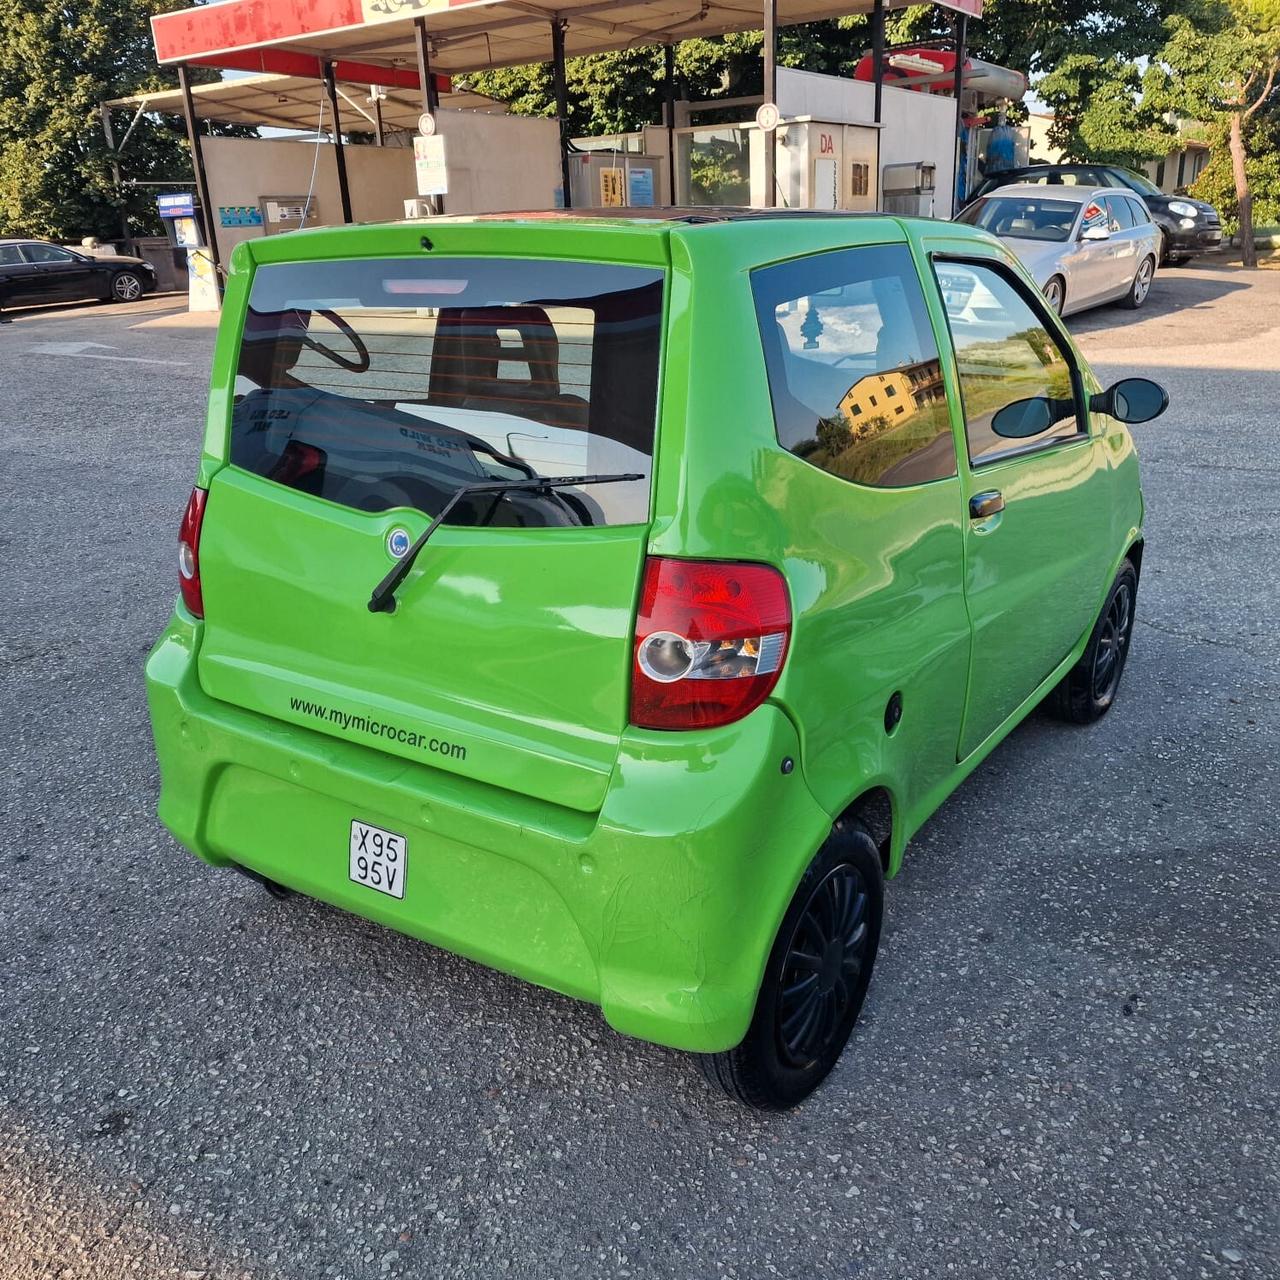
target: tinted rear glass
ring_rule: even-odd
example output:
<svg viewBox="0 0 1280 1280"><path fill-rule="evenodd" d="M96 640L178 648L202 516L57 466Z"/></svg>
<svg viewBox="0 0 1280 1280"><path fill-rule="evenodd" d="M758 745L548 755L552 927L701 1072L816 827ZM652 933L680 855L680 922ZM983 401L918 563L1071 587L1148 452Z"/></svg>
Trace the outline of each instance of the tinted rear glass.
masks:
<svg viewBox="0 0 1280 1280"><path fill-rule="evenodd" d="M980 227L997 235L1015 238L1066 242L1079 209L1079 203L1036 197L1014 197L997 195L983 199L970 206L957 216L956 221Z"/></svg>
<svg viewBox="0 0 1280 1280"><path fill-rule="evenodd" d="M274 264L255 272L237 370L231 441L231 463L317 497L371 513L405 505L436 515L460 486L492 480L607 473L641 473L642 481L475 500L456 509L451 521L523 526L632 523L646 521L656 413L663 277L658 270L583 262L426 258Z"/></svg>

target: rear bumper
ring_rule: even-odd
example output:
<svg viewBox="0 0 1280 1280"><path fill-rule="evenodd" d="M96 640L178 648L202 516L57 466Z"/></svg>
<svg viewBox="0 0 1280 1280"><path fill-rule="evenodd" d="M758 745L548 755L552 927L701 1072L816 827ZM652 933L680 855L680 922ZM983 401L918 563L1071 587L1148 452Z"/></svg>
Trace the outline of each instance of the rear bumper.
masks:
<svg viewBox="0 0 1280 1280"><path fill-rule="evenodd" d="M746 1033L769 948L794 886L832 821L808 792L801 767L783 776L782 758L801 759L794 727L782 711L767 704L735 726L696 736L628 730L600 814L585 815L291 725L210 698L198 684L195 661L203 626L179 610L147 662L147 691L161 774L160 818L181 843L214 866L238 863L293 889L548 988L598 1004L615 1030L674 1047L705 1052L731 1048ZM399 901L354 884L347 877L348 835L353 817L396 831L409 841L405 898Z"/></svg>

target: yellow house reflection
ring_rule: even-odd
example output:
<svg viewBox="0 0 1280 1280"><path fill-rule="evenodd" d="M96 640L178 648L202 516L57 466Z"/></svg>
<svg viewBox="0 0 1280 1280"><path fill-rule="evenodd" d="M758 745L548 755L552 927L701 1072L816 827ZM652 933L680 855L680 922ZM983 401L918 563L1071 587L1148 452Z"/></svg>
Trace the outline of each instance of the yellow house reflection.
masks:
<svg viewBox="0 0 1280 1280"><path fill-rule="evenodd" d="M853 385L840 400L837 412L845 421L851 434L856 437L864 434L867 425L874 421L882 429L894 425L894 419L910 416L914 411L939 402L945 397L939 360L933 359L903 366L887 372L866 376Z"/></svg>

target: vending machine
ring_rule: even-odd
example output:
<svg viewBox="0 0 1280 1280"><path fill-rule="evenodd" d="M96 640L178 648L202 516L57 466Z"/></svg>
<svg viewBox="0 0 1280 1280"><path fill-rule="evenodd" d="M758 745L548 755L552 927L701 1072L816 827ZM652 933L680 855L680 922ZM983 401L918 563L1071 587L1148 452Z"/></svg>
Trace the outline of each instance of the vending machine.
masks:
<svg viewBox="0 0 1280 1280"><path fill-rule="evenodd" d="M185 252L189 295L189 309L193 311L217 311L220 307L220 291L213 256L210 250L202 213L191 191L161 194L157 198L157 211L163 222L171 245Z"/></svg>

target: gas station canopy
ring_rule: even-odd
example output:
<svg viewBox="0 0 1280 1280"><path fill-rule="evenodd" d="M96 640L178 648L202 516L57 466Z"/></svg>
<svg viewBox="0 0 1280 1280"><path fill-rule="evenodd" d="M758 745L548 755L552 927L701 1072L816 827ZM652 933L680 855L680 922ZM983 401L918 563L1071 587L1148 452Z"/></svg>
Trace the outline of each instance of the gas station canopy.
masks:
<svg viewBox="0 0 1280 1280"><path fill-rule="evenodd" d="M196 119L306 131L316 130L318 94L316 78L284 75L252 75L190 86ZM416 132L422 105L415 72L412 89L399 86L381 86L380 115L384 130ZM183 114L184 106L183 90L177 88L142 93L104 103L106 107L135 109L148 113ZM367 95L369 81L354 80L347 83L361 85L359 92L350 92L338 86L350 129L361 129L354 117L363 116L371 132L378 124ZM506 105L479 93L443 91L439 97L443 108L505 113Z"/></svg>
<svg viewBox="0 0 1280 1280"><path fill-rule="evenodd" d="M684 39L760 28L764 24L761 0L225 0L151 18L158 61L163 64L187 63L280 74L300 73L297 58L356 61L405 68L416 66L416 26L421 20L429 37L432 71L446 75L510 65L552 61L553 27L560 23L567 56L678 42ZM794 25L873 11L875 0L776 0L776 25ZM983 0L943 0L944 6L974 17L980 14ZM885 8L904 8L909 0L886 0Z"/></svg>

